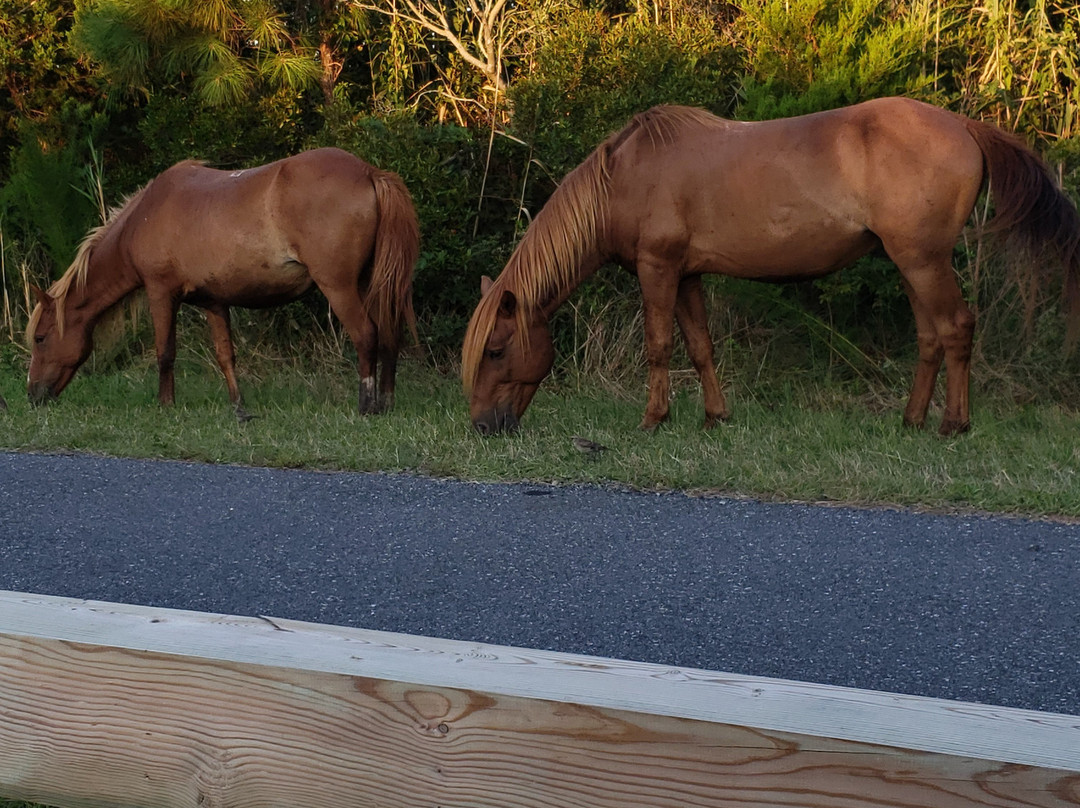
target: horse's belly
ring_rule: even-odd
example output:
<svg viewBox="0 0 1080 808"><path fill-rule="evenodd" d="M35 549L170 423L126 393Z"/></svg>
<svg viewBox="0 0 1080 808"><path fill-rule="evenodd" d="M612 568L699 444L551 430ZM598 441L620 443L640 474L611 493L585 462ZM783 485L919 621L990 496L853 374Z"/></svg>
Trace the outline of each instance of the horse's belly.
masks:
<svg viewBox="0 0 1080 808"><path fill-rule="evenodd" d="M188 283L184 290L184 299L195 304L213 302L249 308L259 308L279 305L297 298L311 287L312 281L305 265L290 261L280 265L270 265L265 262L255 267L246 268L228 267L210 272L202 279Z"/></svg>
<svg viewBox="0 0 1080 808"><path fill-rule="evenodd" d="M870 251L879 243L875 235L855 223L823 217L810 221L796 217L787 217L775 211L772 216L724 232L703 230L698 238L691 237L687 264L698 272L712 272L762 280L798 280L819 277L845 267Z"/></svg>

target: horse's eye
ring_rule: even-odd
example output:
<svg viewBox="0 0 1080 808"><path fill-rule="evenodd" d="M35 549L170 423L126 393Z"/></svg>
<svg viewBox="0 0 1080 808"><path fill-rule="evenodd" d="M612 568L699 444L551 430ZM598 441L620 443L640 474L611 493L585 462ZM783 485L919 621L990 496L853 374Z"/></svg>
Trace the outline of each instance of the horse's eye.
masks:
<svg viewBox="0 0 1080 808"><path fill-rule="evenodd" d="M500 348L498 349L491 349L486 352L487 358L494 360L498 360L502 358L506 349Z"/></svg>
<svg viewBox="0 0 1080 808"><path fill-rule="evenodd" d="M34 339L34 343L40 345L45 341L45 335L35 335Z"/></svg>

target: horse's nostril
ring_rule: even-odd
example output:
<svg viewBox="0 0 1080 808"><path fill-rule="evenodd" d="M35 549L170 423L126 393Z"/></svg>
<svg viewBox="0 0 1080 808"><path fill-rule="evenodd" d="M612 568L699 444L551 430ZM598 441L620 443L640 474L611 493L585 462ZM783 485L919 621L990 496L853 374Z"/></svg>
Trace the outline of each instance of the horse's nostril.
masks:
<svg viewBox="0 0 1080 808"><path fill-rule="evenodd" d="M477 431L483 436L487 436L490 432L490 427L487 423L483 422L474 422L474 426Z"/></svg>

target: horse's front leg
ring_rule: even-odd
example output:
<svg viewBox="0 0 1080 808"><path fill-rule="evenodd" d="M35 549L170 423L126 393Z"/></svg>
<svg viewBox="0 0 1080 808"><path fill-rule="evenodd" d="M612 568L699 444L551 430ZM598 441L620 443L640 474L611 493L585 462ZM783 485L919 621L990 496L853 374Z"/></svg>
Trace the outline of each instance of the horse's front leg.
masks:
<svg viewBox="0 0 1080 808"><path fill-rule="evenodd" d="M638 262L638 275L643 301L645 349L649 366L648 399L644 416L640 426L641 430L650 431L668 418L670 393L669 368L673 345L673 320L679 280L677 273L667 265Z"/></svg>
<svg viewBox="0 0 1080 808"><path fill-rule="evenodd" d="M159 390L158 397L161 405L170 406L174 404L175 397L174 386L174 369L176 349L175 334L175 319L179 302L169 293L159 293L151 294L148 289L148 302L155 334L155 344L159 374Z"/></svg>
<svg viewBox="0 0 1080 808"><path fill-rule="evenodd" d="M216 358L225 378L229 397L232 402L237 419L244 423L254 417L246 411L243 405L235 370L235 354L231 331L230 311L228 306L216 304L205 309L207 319L214 344Z"/></svg>

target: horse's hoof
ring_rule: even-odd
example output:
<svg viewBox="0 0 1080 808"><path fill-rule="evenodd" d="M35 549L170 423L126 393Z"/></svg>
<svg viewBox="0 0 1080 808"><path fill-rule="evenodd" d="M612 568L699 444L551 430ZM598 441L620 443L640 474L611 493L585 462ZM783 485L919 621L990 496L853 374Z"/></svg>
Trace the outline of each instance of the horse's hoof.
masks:
<svg viewBox="0 0 1080 808"><path fill-rule="evenodd" d="M639 425L639 429L644 432L651 433L655 431L657 427L667 419L667 416L657 419L646 416Z"/></svg>
<svg viewBox="0 0 1080 808"><path fill-rule="evenodd" d="M394 397L392 396L361 396L358 405L358 411L361 416L376 415L383 414L391 410L394 404Z"/></svg>
<svg viewBox="0 0 1080 808"><path fill-rule="evenodd" d="M970 430L970 421L961 421L950 419L942 421L939 430L940 437L951 437L966 433Z"/></svg>
<svg viewBox="0 0 1080 808"><path fill-rule="evenodd" d="M248 412L242 406L237 406L235 409L235 415L239 423L245 423L257 417L257 416Z"/></svg>
<svg viewBox="0 0 1080 808"><path fill-rule="evenodd" d="M925 425L925 421L922 419L917 420L906 416L903 419L903 427L915 430L922 430Z"/></svg>
<svg viewBox="0 0 1080 808"><path fill-rule="evenodd" d="M0 398L0 411L7 411L8 407L6 402L1 396Z"/></svg>
<svg viewBox="0 0 1080 808"><path fill-rule="evenodd" d="M717 424L728 421L730 417L730 412L726 411L716 415L706 415L703 425L703 429L707 431L711 430L717 426Z"/></svg>

